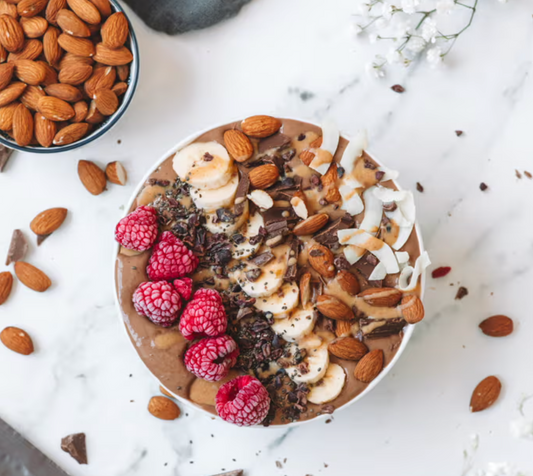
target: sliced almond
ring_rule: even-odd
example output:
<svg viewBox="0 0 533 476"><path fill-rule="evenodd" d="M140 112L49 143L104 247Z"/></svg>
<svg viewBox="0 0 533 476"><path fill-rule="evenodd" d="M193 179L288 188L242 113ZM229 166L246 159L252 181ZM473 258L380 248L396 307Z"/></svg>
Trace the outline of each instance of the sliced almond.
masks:
<svg viewBox="0 0 533 476"><path fill-rule="evenodd" d="M127 174L126 170L123 166L119 161L115 161L108 164L105 171L108 180L112 183L120 185L126 185L127 181Z"/></svg>
<svg viewBox="0 0 533 476"><path fill-rule="evenodd" d="M302 275L299 282L300 298L303 308L306 309L311 300L311 273L307 272Z"/></svg>

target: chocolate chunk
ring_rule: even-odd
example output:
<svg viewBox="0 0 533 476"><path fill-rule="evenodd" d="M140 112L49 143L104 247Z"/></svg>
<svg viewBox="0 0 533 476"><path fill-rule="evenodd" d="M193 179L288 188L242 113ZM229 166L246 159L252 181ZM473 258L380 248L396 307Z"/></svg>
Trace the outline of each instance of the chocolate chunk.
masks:
<svg viewBox="0 0 533 476"><path fill-rule="evenodd" d="M299 220L299 218L294 211L292 207L273 207L269 209L261 212L265 223L265 227L269 232L269 226L275 223L279 222L294 223Z"/></svg>
<svg viewBox="0 0 533 476"><path fill-rule="evenodd" d="M371 253L367 253L366 257L365 259L367 263L373 266L376 266L378 263L379 262L377 258Z"/></svg>
<svg viewBox="0 0 533 476"><path fill-rule="evenodd" d="M87 454L86 447L86 435L83 433L78 433L76 434L68 435L61 440L61 449L66 452L70 454L79 464L88 464Z"/></svg>
<svg viewBox="0 0 533 476"><path fill-rule="evenodd" d="M302 141L305 140L306 136L305 134L301 133L298 137L298 141Z"/></svg>
<svg viewBox="0 0 533 476"><path fill-rule="evenodd" d="M294 238L290 244L289 256L288 263L288 267L284 277L284 281L291 282L295 281L298 273L298 258L300 246L300 241Z"/></svg>
<svg viewBox="0 0 533 476"><path fill-rule="evenodd" d="M296 150L294 148L290 148L282 152L281 154L281 158L286 162L287 162L293 159L296 154ZM287 165L284 166L287 167Z"/></svg>
<svg viewBox="0 0 533 476"><path fill-rule="evenodd" d="M407 323L403 318L399 318L380 320L373 319L364 317L360 319L360 327L362 335L367 339L382 338L398 334L403 330Z"/></svg>
<svg viewBox="0 0 533 476"><path fill-rule="evenodd" d="M247 195L249 190L250 184L249 177L247 173L241 173L240 180L236 192L235 199L234 212L236 216L240 216L244 211L247 199Z"/></svg>
<svg viewBox="0 0 533 476"><path fill-rule="evenodd" d="M468 295L468 289L465 287L461 286L458 290L456 295L454 299L459 300L463 298Z"/></svg>
<svg viewBox="0 0 533 476"><path fill-rule="evenodd" d="M336 220L332 223L326 228L314 237L315 241L321 244L327 246L331 246L338 243L337 231L349 228L353 225L354 221L352 217L348 214L345 214L344 216Z"/></svg>
<svg viewBox="0 0 533 476"><path fill-rule="evenodd" d="M258 147L258 152L261 154L271 149L280 149L290 144L291 142L291 138L283 133L277 133L260 141Z"/></svg>
<svg viewBox="0 0 533 476"><path fill-rule="evenodd" d="M268 238L270 238L276 236L285 234L288 230L288 224L287 220L283 220L281 221L271 222L266 224L265 227L268 233Z"/></svg>
<svg viewBox="0 0 533 476"><path fill-rule="evenodd" d="M482 182L479 187L481 191L486 191L488 189L488 185L487 185L483 182Z"/></svg>
<svg viewBox="0 0 533 476"><path fill-rule="evenodd" d="M392 90L397 93L401 93L405 92L405 88L402 86L398 84L391 86L391 90Z"/></svg>
<svg viewBox="0 0 533 476"><path fill-rule="evenodd" d="M269 251L267 251L256 256L249 261L260 267L263 266L269 262L274 258L274 255Z"/></svg>
<svg viewBox="0 0 533 476"><path fill-rule="evenodd" d="M22 261L24 258L28 250L28 243L22 231L17 229L13 233L6 261L6 266L13 262Z"/></svg>
<svg viewBox="0 0 533 476"><path fill-rule="evenodd" d="M2 145L0 145L0 173L2 172L10 157L14 150Z"/></svg>
<svg viewBox="0 0 533 476"><path fill-rule="evenodd" d="M226 223L233 223L235 219L235 215L229 210L224 208L220 208L216 210L217 219L220 221Z"/></svg>
<svg viewBox="0 0 533 476"><path fill-rule="evenodd" d="M422 193L424 192L424 188L418 181L416 184L416 188L418 192Z"/></svg>
<svg viewBox="0 0 533 476"><path fill-rule="evenodd" d="M462 136L464 132L460 130L456 130L455 132L458 137Z"/></svg>
<svg viewBox="0 0 533 476"><path fill-rule="evenodd" d="M334 260L334 264L337 270L349 270L351 266L350 264L343 254L340 254L336 256Z"/></svg>
<svg viewBox="0 0 533 476"><path fill-rule="evenodd" d="M49 235L37 235L37 246L39 246L52 234L47 234Z"/></svg>
<svg viewBox="0 0 533 476"><path fill-rule="evenodd" d="M262 272L260 268L255 268L245 272L246 277L250 282L254 282L258 280Z"/></svg>

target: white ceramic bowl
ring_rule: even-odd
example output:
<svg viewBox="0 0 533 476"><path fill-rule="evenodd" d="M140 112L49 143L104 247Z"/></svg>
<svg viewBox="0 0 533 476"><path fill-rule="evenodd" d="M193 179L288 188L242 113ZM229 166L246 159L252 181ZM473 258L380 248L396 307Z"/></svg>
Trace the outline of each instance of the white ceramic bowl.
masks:
<svg viewBox="0 0 533 476"><path fill-rule="evenodd" d="M136 188L125 209L126 216L143 186L155 169L158 167L170 156L191 143L197 138L203 134L211 130L236 121L241 119L235 119L217 124L190 136L181 141L164 154L145 175ZM386 376L391 370L397 362L407 346L415 329L415 325L408 325L405 329L401 344L389 365L385 367L378 377L371 382L360 394L335 411L335 414L352 405L370 393ZM324 414L308 420L292 422L282 425L274 425L266 427L259 425L250 428L286 428L300 426L306 424L323 420L331 416L327 414ZM118 242L114 248L112 271L113 275L115 302L121 322L124 325L122 317L122 311L119 304L116 289L116 276L115 272L116 258L119 251L119 246ZM219 421L224 421L219 417L197 406L190 401L174 394L171 390L165 389L171 394L180 402L193 408L211 418L216 417ZM424 246L418 223L414 226L420 243L420 253L424 252ZM421 299L423 299L425 288L426 272L424 271L421 276ZM319 125L304 119L291 117L286 117L281 119L290 119L315 125L319 127ZM372 154L370 150L366 152L380 165L385 165ZM159 385L164 386L153 374L152 375L157 381ZM401 190L401 186L394 180L395 185ZM129 335L125 325L124 328L129 340ZM347 136L341 134L345 139L350 140ZM137 354L132 345L132 349Z"/></svg>

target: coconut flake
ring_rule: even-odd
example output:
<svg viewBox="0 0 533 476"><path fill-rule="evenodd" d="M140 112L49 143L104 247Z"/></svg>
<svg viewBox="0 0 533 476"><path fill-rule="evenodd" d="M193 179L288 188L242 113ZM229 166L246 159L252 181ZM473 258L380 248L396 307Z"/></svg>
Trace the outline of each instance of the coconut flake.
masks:
<svg viewBox="0 0 533 476"><path fill-rule="evenodd" d="M251 200L251 201L259 207L263 209L270 209L274 204L272 197L266 192L262 190L255 190L246 196Z"/></svg>
<svg viewBox="0 0 533 476"><path fill-rule="evenodd" d="M304 220L308 218L308 210L304 200L299 197L294 196L291 200L290 203L292 206L296 215Z"/></svg>
<svg viewBox="0 0 533 476"><path fill-rule="evenodd" d="M410 257L409 253L404 251L400 251L402 252L395 252L396 257L401 269L407 265L409 261Z"/></svg>
<svg viewBox="0 0 533 476"><path fill-rule="evenodd" d="M381 166L378 170L386 173L385 174L380 181L383 182L390 180L396 180L399 176L399 171L396 171L385 166Z"/></svg>
<svg viewBox="0 0 533 476"><path fill-rule="evenodd" d="M346 211L352 215L357 215L364 210L364 204L360 196L355 189L352 188L347 185L341 185L339 189L343 202L340 208Z"/></svg>
<svg viewBox="0 0 533 476"><path fill-rule="evenodd" d="M387 272L385 265L381 262L379 262L374 268L368 279L371 281L380 280L382 280L386 278Z"/></svg>
<svg viewBox="0 0 533 476"><path fill-rule="evenodd" d="M344 152L340 162L340 166L344 169L346 174L351 174L355 167L356 160L363 155L363 151L368 148L368 139L366 130L362 130L357 132L353 139L348 144Z"/></svg>
<svg viewBox="0 0 533 476"><path fill-rule="evenodd" d="M402 269L399 279L398 287L402 292L412 291L417 287L419 277L422 273L431 263L428 253L424 251L419 257L416 261L414 268L411 266L407 266Z"/></svg>
<svg viewBox="0 0 533 476"><path fill-rule="evenodd" d="M323 121L322 126L322 144L319 149L315 149L315 157L308 166L322 175L324 175L327 171L332 161L338 146L340 134L335 122L328 118Z"/></svg>
<svg viewBox="0 0 533 476"><path fill-rule="evenodd" d="M365 216L359 228L375 236L379 230L380 224L381 224L383 211L382 204L375 196L375 187L369 187L363 194Z"/></svg>
<svg viewBox="0 0 533 476"><path fill-rule="evenodd" d="M375 196L379 200L384 203L396 202L400 202L406 198L407 191L398 191L385 187L379 186L375 186L373 192Z"/></svg>

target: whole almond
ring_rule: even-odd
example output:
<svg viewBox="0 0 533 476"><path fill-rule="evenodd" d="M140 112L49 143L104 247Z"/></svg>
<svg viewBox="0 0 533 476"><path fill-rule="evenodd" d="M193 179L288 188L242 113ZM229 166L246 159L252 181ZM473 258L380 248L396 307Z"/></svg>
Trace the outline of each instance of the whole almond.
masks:
<svg viewBox="0 0 533 476"><path fill-rule="evenodd" d="M22 104L19 104L13 115L13 136L18 145L23 146L23 147L29 145L32 140L33 136L34 127L32 114L26 106Z"/></svg>
<svg viewBox="0 0 533 476"><path fill-rule="evenodd" d="M82 122L86 119L88 112L88 106L86 102L84 101L80 101L75 104L74 105L75 115L72 119L72 122L77 123Z"/></svg>
<svg viewBox="0 0 533 476"><path fill-rule="evenodd" d="M34 117L34 125L35 129L34 131L35 137L37 141L41 146L46 147L50 147L57 132L57 126L56 122L50 120L43 116L41 113L37 112Z"/></svg>
<svg viewBox="0 0 533 476"><path fill-rule="evenodd" d="M17 52L13 52L9 54L8 59L9 62L15 62L22 59L31 60L36 60L40 56L43 51L43 45L40 40L36 39L28 39L25 43L22 49Z"/></svg>
<svg viewBox="0 0 533 476"><path fill-rule="evenodd" d="M112 49L101 43L96 44L96 53L93 59L98 62L106 65L115 66L125 65L129 63L133 60L133 56L130 50L124 46L116 49Z"/></svg>
<svg viewBox="0 0 533 476"><path fill-rule="evenodd" d="M352 337L344 337L333 340L328 346L329 352L340 359L351 360L359 360L370 351L368 347L360 341Z"/></svg>
<svg viewBox="0 0 533 476"><path fill-rule="evenodd" d="M496 315L488 318L483 321L479 324L479 327L485 335L492 337L504 337L509 335L513 332L514 326L513 320L506 316L502 315Z"/></svg>
<svg viewBox="0 0 533 476"><path fill-rule="evenodd" d="M61 69L58 76L59 82L72 85L79 85L85 82L91 75L93 71L93 67L82 63L78 63L67 66Z"/></svg>
<svg viewBox="0 0 533 476"><path fill-rule="evenodd" d="M66 51L78 56L91 57L95 56L95 48L93 43L89 39L83 38L78 38L65 33L59 34L58 40L59 46Z"/></svg>
<svg viewBox="0 0 533 476"><path fill-rule="evenodd" d="M6 14L16 19L17 19L19 15L18 14L17 8L15 4L11 4L3 0L1 1L0 2L0 15L2 14Z"/></svg>
<svg viewBox="0 0 533 476"><path fill-rule="evenodd" d="M94 100L90 103L86 117L85 121L91 124L97 124L102 122L105 120L105 116L104 116L100 113L96 107L95 101Z"/></svg>
<svg viewBox="0 0 533 476"><path fill-rule="evenodd" d="M94 195L99 195L106 189L106 180L105 173L93 162L85 160L80 160L78 163L78 174L82 183L89 192Z"/></svg>
<svg viewBox="0 0 533 476"><path fill-rule="evenodd" d="M28 263L21 261L15 263L14 267L17 278L27 287L38 292L45 292L51 285L51 281L46 274L34 266Z"/></svg>
<svg viewBox="0 0 533 476"><path fill-rule="evenodd" d="M339 285L344 291L353 296L357 295L360 290L360 285L358 280L356 276L350 272L346 270L340 270L337 274L336 279Z"/></svg>
<svg viewBox="0 0 533 476"><path fill-rule="evenodd" d="M117 73L118 78L122 81L124 82L125 81L129 78L129 74L130 70L129 65L125 64L127 65L120 65L116 67Z"/></svg>
<svg viewBox="0 0 533 476"><path fill-rule="evenodd" d="M486 409L493 405L500 395L502 385L499 379L494 376L489 376L480 382L476 387L471 397L470 406L471 412L478 412Z"/></svg>
<svg viewBox="0 0 533 476"><path fill-rule="evenodd" d="M40 99L38 105L38 111L44 116L48 119L54 121L66 121L72 118L75 114L74 110L71 105L67 102L57 98L49 96L45 96Z"/></svg>
<svg viewBox="0 0 533 476"><path fill-rule="evenodd" d="M307 272L302 275L299 283L300 299L303 308L306 309L307 305L311 302L311 273Z"/></svg>
<svg viewBox="0 0 533 476"><path fill-rule="evenodd" d="M5 346L9 349L17 353L24 355L29 355L34 352L34 348L32 340L28 334L20 328L12 327L6 327L0 334L0 339Z"/></svg>
<svg viewBox="0 0 533 476"><path fill-rule="evenodd" d="M2 90L9 85L13 76L14 68L14 64L12 63L3 63L5 64L0 64L0 90Z"/></svg>
<svg viewBox="0 0 533 476"><path fill-rule="evenodd" d="M8 52L5 49L1 43L0 44L0 63L2 63L6 61L8 56Z"/></svg>
<svg viewBox="0 0 533 476"><path fill-rule="evenodd" d="M92 66L94 65L94 61L92 58L75 55L67 52L61 59L59 63L59 69L63 69L73 64L83 64L87 65Z"/></svg>
<svg viewBox="0 0 533 476"><path fill-rule="evenodd" d="M176 403L168 398L163 396L156 396L151 398L148 407L149 412L154 416L160 419L165 420L173 420L177 419L180 415L180 410Z"/></svg>
<svg viewBox="0 0 533 476"><path fill-rule="evenodd" d="M124 94L127 90L128 88L128 84L124 82L118 82L113 86L111 90L118 96L120 96Z"/></svg>
<svg viewBox="0 0 533 476"><path fill-rule="evenodd" d="M328 223L329 219L328 214L324 213L313 215L304 220L299 222L293 229L293 233L298 236L310 235L315 233L324 227Z"/></svg>
<svg viewBox="0 0 533 476"><path fill-rule="evenodd" d="M14 52L21 50L23 48L25 39L24 36L24 32L21 26L16 19L3 13L0 17L0 42L7 51Z"/></svg>
<svg viewBox="0 0 533 476"><path fill-rule="evenodd" d="M16 109L20 103L16 101L0 108L0 130L7 131L11 131L13 127L13 116Z"/></svg>
<svg viewBox="0 0 533 476"><path fill-rule="evenodd" d="M15 68L14 73L19 80L27 84L36 86L43 82L46 76L46 71L44 67L40 64L34 61L26 59L22 59L15 62Z"/></svg>
<svg viewBox="0 0 533 476"><path fill-rule="evenodd" d="M397 289L393 288L369 288L359 294L358 297L362 298L369 304L373 306L380 307L393 307L397 305L402 298L402 292Z"/></svg>
<svg viewBox="0 0 533 476"><path fill-rule="evenodd" d="M414 295L407 295L402 298L401 305L402 314L405 320L410 324L415 324L421 321L424 317L425 313L424 308L422 302L418 296Z"/></svg>
<svg viewBox="0 0 533 476"><path fill-rule="evenodd" d="M59 130L54 138L53 143L55 145L65 145L73 143L79 140L84 137L88 133L90 129L90 125L83 122L71 124Z"/></svg>
<svg viewBox="0 0 533 476"><path fill-rule="evenodd" d="M109 163L106 167L105 173L108 180L112 183L120 185L125 185L127 181L127 173L125 169L122 164L118 160L113 162Z"/></svg>
<svg viewBox="0 0 533 476"><path fill-rule="evenodd" d="M322 276L327 278L331 278L335 277L334 256L330 249L322 245L318 244L314 244L309 248L308 259L310 265Z"/></svg>
<svg viewBox="0 0 533 476"><path fill-rule="evenodd" d="M68 212L66 208L51 208L40 213L34 218L30 224L30 227L33 232L38 235L49 235L58 229L64 221Z"/></svg>
<svg viewBox="0 0 533 476"><path fill-rule="evenodd" d="M8 298L11 292L13 281L13 277L11 273L7 271L3 272L0 272L0 305L4 304Z"/></svg>
<svg viewBox="0 0 533 476"><path fill-rule="evenodd" d="M46 10L45 15L47 21L53 25L57 24L57 15L59 11L65 8L67 4L66 0L49 0Z"/></svg>
<svg viewBox="0 0 533 476"><path fill-rule="evenodd" d="M384 355L382 349L375 349L367 354L359 361L354 370L354 377L358 380L364 383L371 383L381 372L384 365Z"/></svg>
<svg viewBox="0 0 533 476"><path fill-rule="evenodd" d="M106 46L112 49L116 49L124 45L129 35L129 25L126 16L121 12L117 12L108 17L101 30L102 43Z"/></svg>
<svg viewBox="0 0 533 476"><path fill-rule="evenodd" d="M270 136L279 131L282 125L280 119L265 115L259 115L255 116L249 117L241 122L242 131L248 136L256 138L264 138Z"/></svg>
<svg viewBox="0 0 533 476"><path fill-rule="evenodd" d="M91 24L99 24L101 21L101 16L99 11L94 4L87 0L67 0L69 7L84 21Z"/></svg>
<svg viewBox="0 0 533 476"><path fill-rule="evenodd" d="M52 66L56 66L59 62L63 53L58 41L60 33L58 29L52 26L50 26L44 35L43 40L44 54L48 63Z"/></svg>
<svg viewBox="0 0 533 476"><path fill-rule="evenodd" d="M103 115L108 116L112 115L117 110L119 102L117 97L115 93L109 89L100 89L95 92L94 98L95 104L97 108Z"/></svg>
<svg viewBox="0 0 533 476"><path fill-rule="evenodd" d="M104 66L106 67L95 68L91 76L84 84L84 88L86 93L90 98L94 98L95 93L99 89L110 89L112 88L116 78L116 69L111 66Z"/></svg>
<svg viewBox="0 0 533 476"><path fill-rule="evenodd" d="M80 90L72 85L68 84L57 83L50 85L45 88L46 93L50 96L56 97L65 101L73 103L82 100L82 94Z"/></svg>
<svg viewBox="0 0 533 476"><path fill-rule="evenodd" d="M265 189L271 186L278 180L279 176L279 170L275 165L271 164L267 164L254 168L250 171L249 176L250 182L254 188L259 189Z"/></svg>
<svg viewBox="0 0 533 476"><path fill-rule="evenodd" d="M109 0L91 0L92 3L96 6L100 13L102 17L106 18L106 17L110 16L112 12L112 8L110 3Z"/></svg>
<svg viewBox="0 0 533 476"><path fill-rule="evenodd" d="M17 5L17 11L21 17L33 17L39 14L43 10L45 9L48 3L48 0L21 0Z"/></svg>
<svg viewBox="0 0 533 476"><path fill-rule="evenodd" d="M71 11L66 9L62 9L57 13L56 18L56 22L63 32L76 37L87 37L91 36L91 32L87 26L75 13Z"/></svg>
<svg viewBox="0 0 533 476"><path fill-rule="evenodd" d="M58 83L58 75L56 70L46 62L44 61L38 61L40 65L41 64L42 64L46 71L46 75L44 80L42 83L43 86L47 86L51 84L55 84Z"/></svg>
<svg viewBox="0 0 533 476"><path fill-rule="evenodd" d="M251 158L254 152L254 148L249 138L245 134L238 130L227 130L224 134L224 140L226 148L232 157L238 162L243 162Z"/></svg>
<svg viewBox="0 0 533 476"><path fill-rule="evenodd" d="M29 18L25 17L20 19L20 23L26 37L34 39L42 37L45 33L49 25L45 18L38 16Z"/></svg>
<svg viewBox="0 0 533 476"><path fill-rule="evenodd" d="M333 296L327 295L320 295L317 299L317 307L320 312L325 316L331 319L336 320L350 320L354 319L354 315L352 309L343 302Z"/></svg>
<svg viewBox="0 0 533 476"><path fill-rule="evenodd" d="M37 111L38 100L47 94L44 91L40 86L35 86L31 85L26 88L25 92L21 95L20 100L29 110Z"/></svg>
<svg viewBox="0 0 533 476"><path fill-rule="evenodd" d="M335 324L335 333L337 337L344 337L351 336L352 334L352 321L337 320Z"/></svg>

